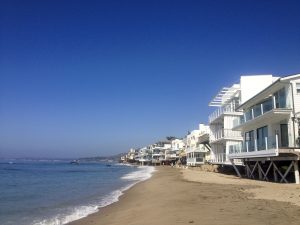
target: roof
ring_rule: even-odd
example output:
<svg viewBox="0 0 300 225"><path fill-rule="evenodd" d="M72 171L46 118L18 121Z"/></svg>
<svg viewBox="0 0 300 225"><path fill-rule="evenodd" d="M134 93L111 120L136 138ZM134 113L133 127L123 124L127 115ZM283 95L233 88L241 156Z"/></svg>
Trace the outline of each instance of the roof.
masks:
<svg viewBox="0 0 300 225"><path fill-rule="evenodd" d="M236 93L236 92L240 90L240 84L235 84L230 87L223 87L219 92L211 101L209 104L209 106L213 106L218 107L222 106L222 105L230 100Z"/></svg>
<svg viewBox="0 0 300 225"><path fill-rule="evenodd" d="M274 87L280 83L282 83L290 80L296 78L300 78L300 74L295 74L293 75L289 75L279 78L274 82L261 91L259 92L251 98L243 103L244 104L239 105L236 109L236 110L241 109L247 107L247 105L252 104L253 100L259 96L265 94L263 93L267 93L270 88Z"/></svg>

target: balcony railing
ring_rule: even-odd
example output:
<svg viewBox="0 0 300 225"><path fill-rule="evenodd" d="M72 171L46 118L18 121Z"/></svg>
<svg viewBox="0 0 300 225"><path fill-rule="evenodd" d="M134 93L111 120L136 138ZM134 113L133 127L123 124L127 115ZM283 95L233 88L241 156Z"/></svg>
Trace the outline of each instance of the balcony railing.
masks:
<svg viewBox="0 0 300 225"><path fill-rule="evenodd" d="M212 132L210 137L210 141L214 141L218 140L222 138L242 138L242 136L241 131L234 131L230 129L220 129L216 131L214 131Z"/></svg>
<svg viewBox="0 0 300 225"><path fill-rule="evenodd" d="M226 153L215 153L214 156L210 161L213 163L222 163L227 162L226 157Z"/></svg>
<svg viewBox="0 0 300 225"><path fill-rule="evenodd" d="M166 154L165 158L166 156L166 159L171 159L169 158L174 159L179 158L179 154Z"/></svg>
<svg viewBox="0 0 300 225"><path fill-rule="evenodd" d="M249 141L245 141L243 145L241 144L237 144L229 146L229 154L245 153L252 152L256 152L265 151L273 149L277 149L279 148L278 141L278 135L274 135L276 136L272 136L266 137L262 139L257 139Z"/></svg>
<svg viewBox="0 0 300 225"><path fill-rule="evenodd" d="M223 107L219 108L212 113L209 117L209 123L210 123L225 113L230 113L235 112L235 108L236 109L238 105L234 104L230 105L227 105Z"/></svg>
<svg viewBox="0 0 300 225"><path fill-rule="evenodd" d="M204 163L204 158L202 157L198 157L194 158L187 158L187 164L193 164L200 163Z"/></svg>
<svg viewBox="0 0 300 225"><path fill-rule="evenodd" d="M255 105L248 110L244 112L244 115L234 119L233 122L234 127L244 124L244 123L254 119L255 118L264 114L274 109L286 109L289 107L286 103L286 99L282 97L282 98L278 100L275 96L271 96L273 97L270 97L265 101L259 104Z"/></svg>
<svg viewBox="0 0 300 225"><path fill-rule="evenodd" d="M190 147L186 148L186 152L205 152L208 150L204 147L206 146L200 146L196 147Z"/></svg>

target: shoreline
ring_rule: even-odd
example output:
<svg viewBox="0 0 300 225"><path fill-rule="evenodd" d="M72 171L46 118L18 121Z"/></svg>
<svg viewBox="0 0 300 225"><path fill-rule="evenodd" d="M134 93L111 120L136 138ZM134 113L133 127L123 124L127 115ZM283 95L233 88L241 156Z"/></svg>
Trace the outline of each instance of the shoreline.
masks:
<svg viewBox="0 0 300 225"><path fill-rule="evenodd" d="M99 209L99 211L81 219L69 223L66 225L115 225L119 224L142 225L154 224L158 225L177 224L248 224L299 224L298 217L300 212L300 208L293 200L286 202L276 200L276 193L268 188L278 187L273 190L285 189L288 186L282 186L282 184L273 184L267 183L264 188L259 188L261 185L252 180L241 179L222 174L198 171L196 170L172 168L168 167L160 167L153 173L151 178L140 182L123 192L118 201ZM289 186L288 190L292 190L296 200L300 194L300 190L293 186ZM265 191L269 192L269 196L264 199L260 197ZM256 192L250 191L259 189L262 193ZM225 179L229 182L222 183ZM211 178L212 174L216 175Z"/></svg>
<svg viewBox="0 0 300 225"><path fill-rule="evenodd" d="M152 170L145 175L147 176L139 179L138 178L137 180L135 176L133 179L134 182L122 188L111 192L111 194L114 192L119 191L120 193L117 197L116 195L116 200L114 200L102 206L98 206L95 212L93 212L81 218L70 221L71 222L64 223L64 225L71 225L76 222L79 221L83 220L95 214L97 214L101 211L110 206L118 203L126 193L127 192L131 189L135 187L135 186L147 181L152 178L152 177L157 171L157 170L154 166ZM129 178L121 178L124 179L128 179L130 180L131 178L127 176L132 176L132 173L135 173L140 171L135 171L124 176ZM149 166L145 166L145 168L147 167ZM140 166L135 166L138 167Z"/></svg>

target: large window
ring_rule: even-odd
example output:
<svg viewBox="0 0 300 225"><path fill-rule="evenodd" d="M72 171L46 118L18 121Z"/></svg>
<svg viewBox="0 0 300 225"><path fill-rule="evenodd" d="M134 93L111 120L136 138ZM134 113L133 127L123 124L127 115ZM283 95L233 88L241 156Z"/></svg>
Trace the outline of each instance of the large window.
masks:
<svg viewBox="0 0 300 225"><path fill-rule="evenodd" d="M263 126L265 127L258 128L257 131L257 149L260 150L266 150L266 137L268 137L268 130L267 126Z"/></svg>
<svg viewBox="0 0 300 225"><path fill-rule="evenodd" d="M245 133L245 150L249 152L253 151L255 150L254 143L254 131L252 130L250 131Z"/></svg>
<svg viewBox="0 0 300 225"><path fill-rule="evenodd" d="M276 105L276 108L286 108L286 93L285 88L283 88L281 89L275 93L274 93Z"/></svg>
<svg viewBox="0 0 300 225"><path fill-rule="evenodd" d="M296 83L296 90L297 94L300 94L300 83Z"/></svg>
<svg viewBox="0 0 300 225"><path fill-rule="evenodd" d="M273 109L273 104L272 97L271 97L262 103L263 107L263 111L264 113L269 111Z"/></svg>
<svg viewBox="0 0 300 225"><path fill-rule="evenodd" d="M245 112L245 120L246 122L253 119L252 116L252 112L250 108L249 110Z"/></svg>

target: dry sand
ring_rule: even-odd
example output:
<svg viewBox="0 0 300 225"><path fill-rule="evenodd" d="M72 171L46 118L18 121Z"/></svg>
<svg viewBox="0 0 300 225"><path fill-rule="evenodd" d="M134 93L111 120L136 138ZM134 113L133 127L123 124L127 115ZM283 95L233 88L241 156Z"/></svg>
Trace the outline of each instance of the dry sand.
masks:
<svg viewBox="0 0 300 225"><path fill-rule="evenodd" d="M178 169L167 167L160 167L151 179L136 185L121 196L120 201L104 208L98 212L80 220L70 223L70 225L154 225L195 224L211 225L218 224L224 225L245 224L250 225L259 224L263 225L270 224L300 224L300 211L299 200L300 190L297 185L274 184L270 183L254 181L215 173L186 169Z"/></svg>

